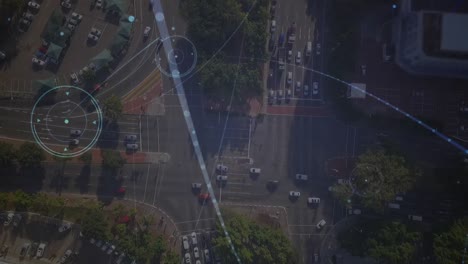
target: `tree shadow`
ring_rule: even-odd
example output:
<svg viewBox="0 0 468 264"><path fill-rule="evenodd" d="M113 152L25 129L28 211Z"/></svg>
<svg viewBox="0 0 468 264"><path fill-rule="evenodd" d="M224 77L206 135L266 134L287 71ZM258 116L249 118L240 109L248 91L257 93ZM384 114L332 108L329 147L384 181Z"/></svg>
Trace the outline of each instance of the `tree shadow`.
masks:
<svg viewBox="0 0 468 264"><path fill-rule="evenodd" d="M84 166L81 169L79 176L75 178L75 186L79 188L81 194L83 194L88 193L89 189L89 185L91 173L91 166L88 164Z"/></svg>

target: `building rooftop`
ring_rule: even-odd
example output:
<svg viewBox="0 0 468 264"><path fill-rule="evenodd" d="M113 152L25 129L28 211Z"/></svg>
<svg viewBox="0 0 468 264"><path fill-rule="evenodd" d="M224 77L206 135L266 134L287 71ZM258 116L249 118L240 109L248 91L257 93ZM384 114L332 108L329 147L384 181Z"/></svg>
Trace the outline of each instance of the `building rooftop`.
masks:
<svg viewBox="0 0 468 264"><path fill-rule="evenodd" d="M419 11L423 10L428 11L451 12L452 13L468 13L468 1L462 0L411 0L411 7L412 11Z"/></svg>
<svg viewBox="0 0 468 264"><path fill-rule="evenodd" d="M442 18L442 27L441 44L440 49L444 51L463 52L468 52L468 15L450 13L448 14L444 14Z"/></svg>

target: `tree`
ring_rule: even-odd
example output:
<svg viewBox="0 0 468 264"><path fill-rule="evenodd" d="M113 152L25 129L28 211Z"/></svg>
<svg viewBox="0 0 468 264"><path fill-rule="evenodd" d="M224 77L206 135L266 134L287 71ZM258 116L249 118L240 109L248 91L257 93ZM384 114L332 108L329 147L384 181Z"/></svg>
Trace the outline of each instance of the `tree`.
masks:
<svg viewBox="0 0 468 264"><path fill-rule="evenodd" d="M12 144L4 142L0 142L0 167L9 167L13 165L16 158L16 153Z"/></svg>
<svg viewBox="0 0 468 264"><path fill-rule="evenodd" d="M123 111L123 107L122 102L120 98L114 95L113 95L104 100L103 104L103 108L104 114L106 118L113 122L117 121L121 116Z"/></svg>
<svg viewBox="0 0 468 264"><path fill-rule="evenodd" d="M178 254L171 250L165 252L162 263L165 264L179 264L180 262L180 256Z"/></svg>
<svg viewBox="0 0 468 264"><path fill-rule="evenodd" d="M90 69L84 71L83 72L82 76L85 81L93 81L96 77L96 75L94 71Z"/></svg>
<svg viewBox="0 0 468 264"><path fill-rule="evenodd" d="M81 225L83 234L87 237L98 239L107 239L109 236L109 227L106 216L105 217L104 211L100 208L91 208L87 210L84 216L81 220Z"/></svg>
<svg viewBox="0 0 468 264"><path fill-rule="evenodd" d="M36 144L29 142L24 142L20 147L17 153L17 157L18 161L22 167L27 168L39 167L41 166L41 162L45 160L46 157L44 151Z"/></svg>
<svg viewBox="0 0 468 264"><path fill-rule="evenodd" d="M357 164L352 176L354 176L353 181L354 192L361 197L364 205L371 209L378 210L382 210L389 201L393 200L396 195L407 191L415 181L418 174L415 170L411 170L403 157L392 154L387 154L383 149L371 149L359 156Z"/></svg>
<svg viewBox="0 0 468 264"><path fill-rule="evenodd" d="M343 204L346 205L350 204L352 196L353 196L353 191L350 185L348 184L337 184L333 185L331 190L333 197Z"/></svg>
<svg viewBox="0 0 468 264"><path fill-rule="evenodd" d="M456 264L461 263L462 259L463 259L464 249L468 247L468 216L462 219L457 221L452 225L448 231L440 234L435 235L433 244L434 250L434 254L438 263L445 264Z"/></svg>
<svg viewBox="0 0 468 264"><path fill-rule="evenodd" d="M421 239L421 234L416 232L410 232L405 225L399 222L392 222L385 225L372 235L367 241L368 255L379 261L379 263L397 264L408 263L412 263L413 258L417 249L417 245Z"/></svg>
<svg viewBox="0 0 468 264"><path fill-rule="evenodd" d="M32 197L28 194L20 190L13 192L13 200L15 207L16 210L19 211L26 211L30 208L32 201Z"/></svg>
<svg viewBox="0 0 468 264"><path fill-rule="evenodd" d="M111 169L118 169L122 167L125 163L126 161L121 155L119 151L109 150L103 150L102 153L102 159L103 157L102 163L104 167Z"/></svg>
<svg viewBox="0 0 468 264"><path fill-rule="evenodd" d="M226 227L229 233L235 248L242 262L248 264L253 263L257 264L278 263L278 264L285 263L292 264L298 262L296 256L293 251L290 241L286 237L279 229L273 229L256 223L243 216L233 214L228 217L226 223ZM220 235L213 239L214 246L217 248L219 254L223 260L223 263L236 263L237 261L234 255L232 254L230 245L226 237L224 237L224 230L218 222L217 227L217 233Z"/></svg>

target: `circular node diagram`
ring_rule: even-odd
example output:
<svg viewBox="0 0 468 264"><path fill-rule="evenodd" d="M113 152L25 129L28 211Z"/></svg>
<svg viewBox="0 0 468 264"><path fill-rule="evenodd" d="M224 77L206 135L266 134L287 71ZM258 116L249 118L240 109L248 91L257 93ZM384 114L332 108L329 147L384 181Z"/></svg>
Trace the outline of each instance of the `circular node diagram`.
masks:
<svg viewBox="0 0 468 264"><path fill-rule="evenodd" d="M44 150L53 155L60 157L66 158L78 156L91 149L97 141L102 130L103 120L102 113L97 101L91 94L80 88L72 86L57 86L47 91L38 98L33 107L30 121L32 134L35 140Z"/></svg>
<svg viewBox="0 0 468 264"><path fill-rule="evenodd" d="M171 36L164 39L159 43L156 54L155 61L159 70L164 74L169 77L176 77L180 78L185 76L189 74L195 67L197 63L197 55L195 47L193 43L185 37L176 35L177 36ZM168 44L173 48L169 52L165 52L165 49L161 48L166 44Z"/></svg>

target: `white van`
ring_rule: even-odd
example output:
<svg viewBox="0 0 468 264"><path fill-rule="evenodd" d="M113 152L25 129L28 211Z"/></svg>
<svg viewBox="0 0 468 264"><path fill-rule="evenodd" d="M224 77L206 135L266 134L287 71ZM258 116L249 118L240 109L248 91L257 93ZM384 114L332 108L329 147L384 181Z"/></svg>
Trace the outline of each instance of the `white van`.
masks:
<svg viewBox="0 0 468 264"><path fill-rule="evenodd" d="M319 204L320 202L320 198L316 197L309 197L308 200L308 204Z"/></svg>
<svg viewBox="0 0 468 264"><path fill-rule="evenodd" d="M298 50L296 58L296 62L297 64L301 64L301 52L299 51Z"/></svg>
<svg viewBox="0 0 468 264"><path fill-rule="evenodd" d="M276 22L277 21L273 20L271 22L270 32L273 33L276 31Z"/></svg>
<svg viewBox="0 0 468 264"><path fill-rule="evenodd" d="M311 55L312 49L312 42L310 41L308 41L306 47L306 57L309 57Z"/></svg>

